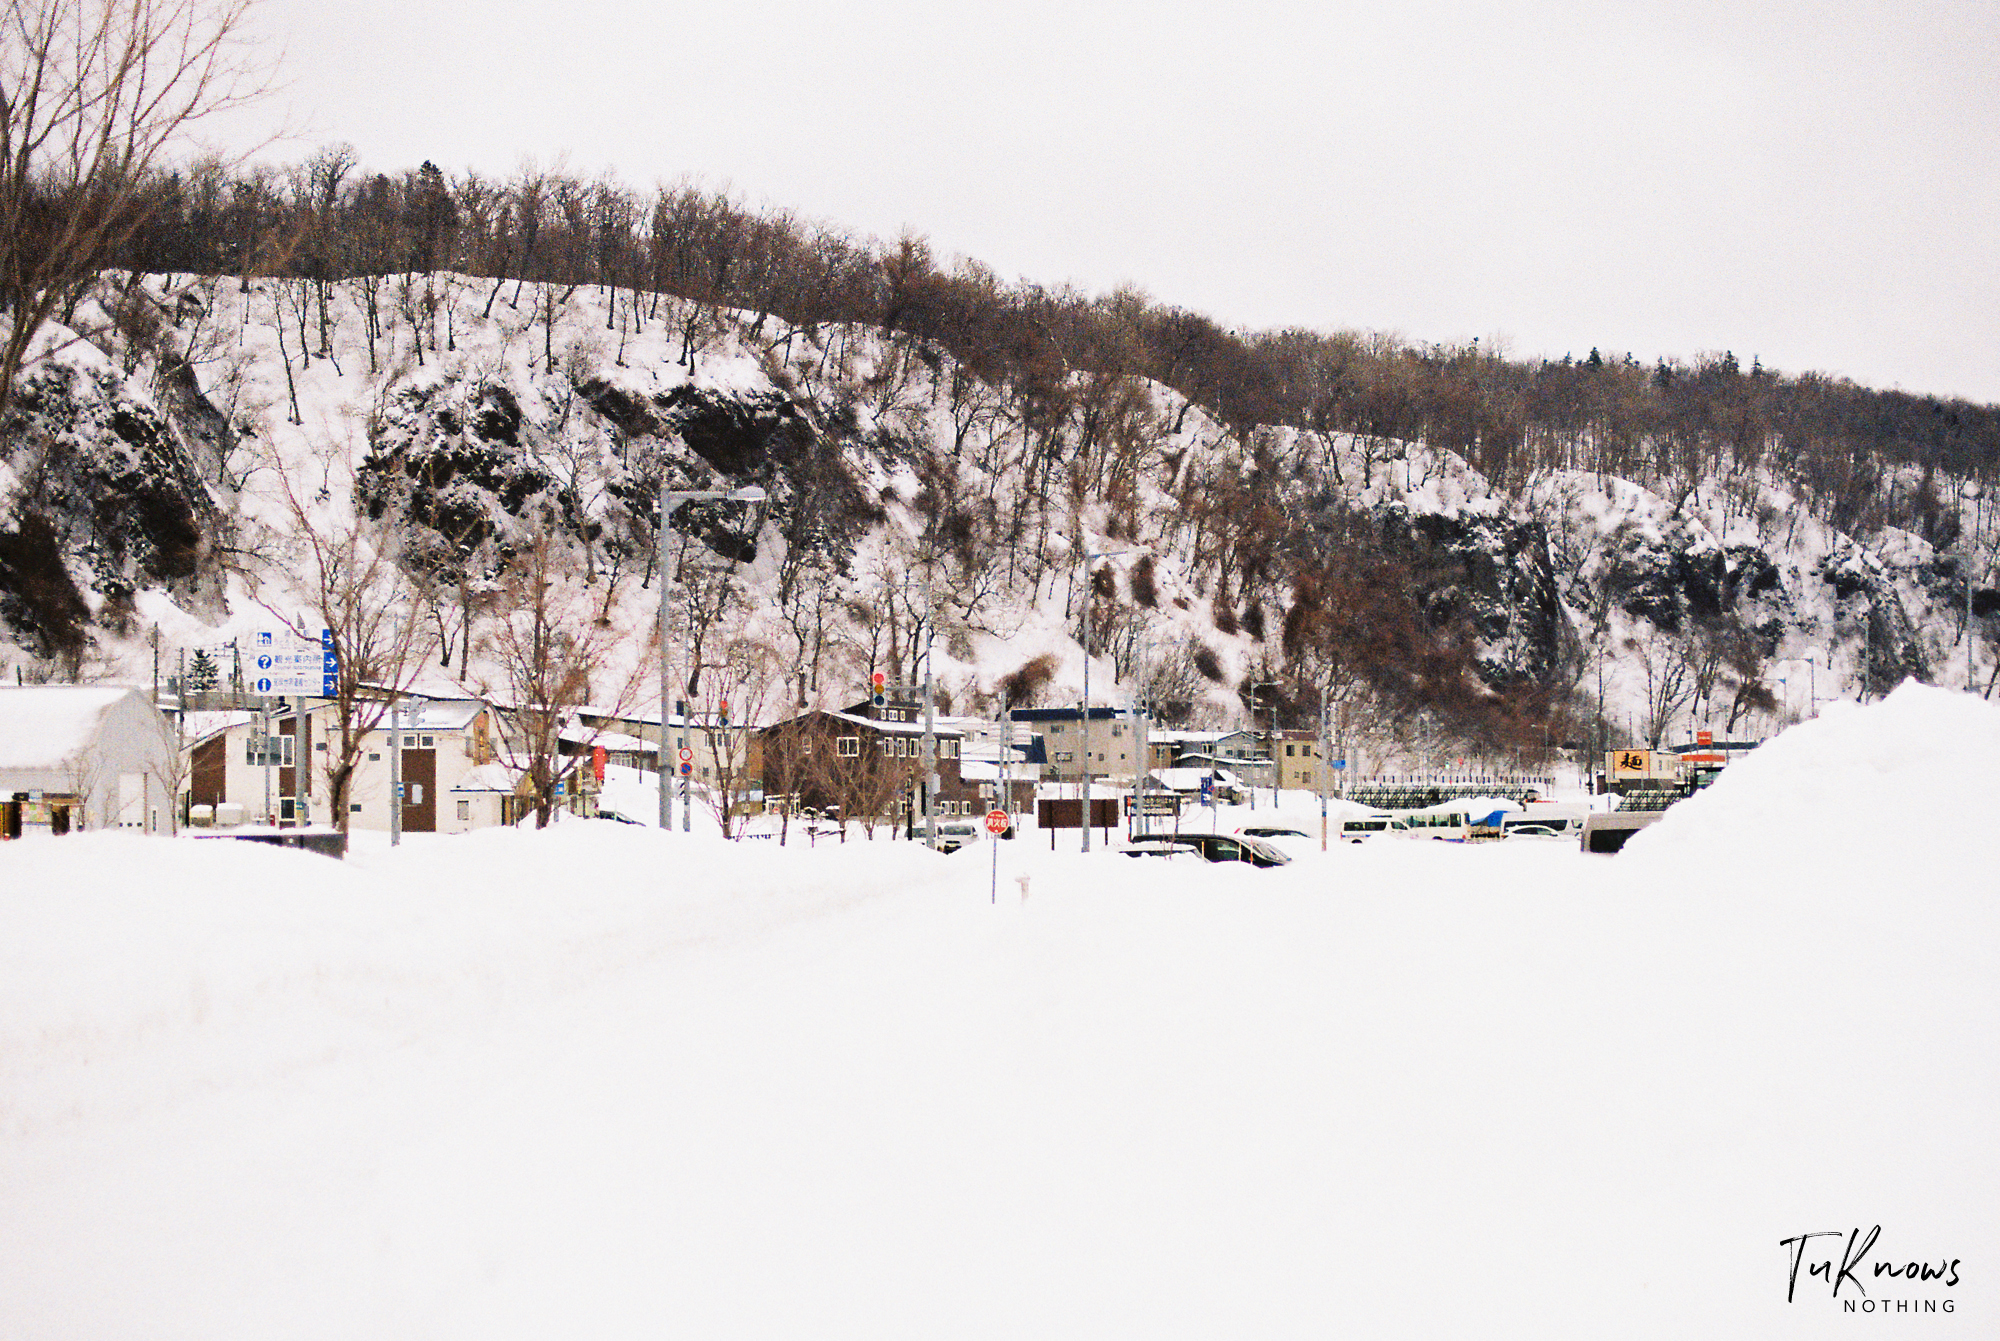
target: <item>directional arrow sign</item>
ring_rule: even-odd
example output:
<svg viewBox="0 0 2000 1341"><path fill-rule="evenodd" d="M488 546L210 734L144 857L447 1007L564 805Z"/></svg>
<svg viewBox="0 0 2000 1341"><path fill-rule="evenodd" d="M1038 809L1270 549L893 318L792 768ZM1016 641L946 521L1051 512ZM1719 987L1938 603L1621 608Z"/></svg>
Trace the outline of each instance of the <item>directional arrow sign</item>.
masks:
<svg viewBox="0 0 2000 1341"><path fill-rule="evenodd" d="M264 630L252 634L255 676L252 691L262 696L305 696L334 697L337 692L339 661L332 642L331 630L323 630L318 644L303 642L286 630Z"/></svg>

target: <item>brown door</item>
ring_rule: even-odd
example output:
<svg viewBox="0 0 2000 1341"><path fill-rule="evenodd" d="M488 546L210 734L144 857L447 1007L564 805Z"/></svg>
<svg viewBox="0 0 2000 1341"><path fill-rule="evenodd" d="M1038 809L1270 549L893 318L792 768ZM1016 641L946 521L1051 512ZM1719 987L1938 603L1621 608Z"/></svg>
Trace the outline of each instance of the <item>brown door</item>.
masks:
<svg viewBox="0 0 2000 1341"><path fill-rule="evenodd" d="M404 808L402 814L402 827L405 832L435 832L437 809L436 786L436 751L432 749L405 749L402 753L402 777L404 789Z"/></svg>

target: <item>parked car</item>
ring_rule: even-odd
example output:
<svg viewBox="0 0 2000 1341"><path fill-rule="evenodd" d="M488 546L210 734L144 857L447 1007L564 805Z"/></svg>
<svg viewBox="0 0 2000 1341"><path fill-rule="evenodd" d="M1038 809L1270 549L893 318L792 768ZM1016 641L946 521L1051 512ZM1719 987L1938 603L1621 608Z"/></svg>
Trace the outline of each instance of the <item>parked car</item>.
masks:
<svg viewBox="0 0 2000 1341"><path fill-rule="evenodd" d="M1174 836L1155 836L1135 840L1122 851L1133 857L1147 856L1197 858L1211 862L1242 861L1261 868L1281 866L1289 863L1292 857L1260 838L1242 835L1200 834L1183 834Z"/></svg>
<svg viewBox="0 0 2000 1341"><path fill-rule="evenodd" d="M1239 835L1258 839L1295 858L1321 852L1321 841L1316 832L1311 832L1289 825L1260 824L1243 826L1236 830Z"/></svg>
<svg viewBox="0 0 2000 1341"><path fill-rule="evenodd" d="M984 840L988 837L983 824L954 820L950 821L939 821L936 825L937 850L942 853L951 853ZM925 836L923 827L919 825L913 827L911 836L917 841L922 841Z"/></svg>
<svg viewBox="0 0 2000 1341"><path fill-rule="evenodd" d="M1408 837L1412 834L1409 826L1400 818L1385 815L1347 818L1341 822L1339 837L1344 842L1360 843L1376 837Z"/></svg>
<svg viewBox="0 0 2000 1341"><path fill-rule="evenodd" d="M1522 823L1505 825L1502 831L1502 837L1509 839L1525 838L1538 839L1552 839L1560 841L1576 842L1576 835L1556 825L1545 823Z"/></svg>

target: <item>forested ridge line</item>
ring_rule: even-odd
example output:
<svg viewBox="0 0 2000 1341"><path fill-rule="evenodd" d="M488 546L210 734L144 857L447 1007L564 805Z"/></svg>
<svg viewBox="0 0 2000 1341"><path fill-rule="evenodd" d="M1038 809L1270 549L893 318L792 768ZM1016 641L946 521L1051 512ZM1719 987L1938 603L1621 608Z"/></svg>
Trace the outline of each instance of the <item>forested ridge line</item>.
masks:
<svg viewBox="0 0 2000 1341"><path fill-rule="evenodd" d="M640 192L614 179L527 168L502 181L470 172L451 178L431 163L401 174L361 171L351 150L335 145L287 167L227 171L209 164L154 175L136 206L144 215L118 259L121 269L286 278L323 286L342 279L447 269L501 282L600 286L637 304L652 294L770 315L798 328L849 322L948 353L971 375L1010 386L1032 412L1054 420L1068 415L1082 380L1144 377L1173 388L1240 434L1264 424L1427 444L1462 454L1504 492L1551 468L1584 469L1635 480L1669 495L1764 468L1795 484L1802 504L1845 530L1900 525L1943 545L1954 539L1955 511L1939 494L1948 480L1991 482L2000 467L2000 406L1863 387L1840 377L1778 373L1724 352L1645 364L1627 353L1526 361L1471 344L1420 346L1383 334L1299 330L1239 332L1127 288L1103 296L1003 279L974 259L940 260L920 235L884 242L688 182ZM1917 477L1901 488L1883 486L1883 468L1909 468Z"/></svg>

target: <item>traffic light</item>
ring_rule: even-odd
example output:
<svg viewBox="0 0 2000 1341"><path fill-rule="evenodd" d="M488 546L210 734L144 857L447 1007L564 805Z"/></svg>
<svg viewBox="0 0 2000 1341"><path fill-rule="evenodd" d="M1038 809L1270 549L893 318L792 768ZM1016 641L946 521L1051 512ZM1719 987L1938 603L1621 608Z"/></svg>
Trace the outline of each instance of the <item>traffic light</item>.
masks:
<svg viewBox="0 0 2000 1341"><path fill-rule="evenodd" d="M886 676L884 672L878 671L873 673L872 678L873 696L872 701L874 706L879 708L886 704Z"/></svg>
<svg viewBox="0 0 2000 1341"><path fill-rule="evenodd" d="M725 726L728 725L730 718L730 707L728 701L725 699L720 701L719 708L719 715L720 723Z"/></svg>

